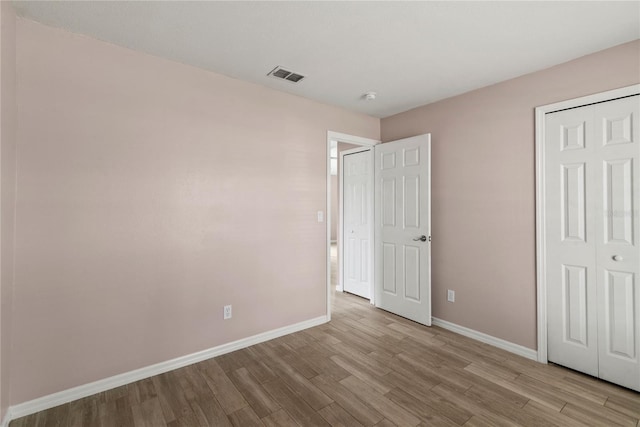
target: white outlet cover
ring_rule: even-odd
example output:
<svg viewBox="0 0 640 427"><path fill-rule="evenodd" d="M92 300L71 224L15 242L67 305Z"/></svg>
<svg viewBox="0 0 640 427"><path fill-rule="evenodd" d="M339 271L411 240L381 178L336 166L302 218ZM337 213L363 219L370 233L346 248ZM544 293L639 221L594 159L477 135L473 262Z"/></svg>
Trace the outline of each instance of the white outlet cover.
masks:
<svg viewBox="0 0 640 427"><path fill-rule="evenodd" d="M447 297L448 302L455 302L455 291L451 290L448 290Z"/></svg>
<svg viewBox="0 0 640 427"><path fill-rule="evenodd" d="M324 220L324 212L322 211L317 211L317 221L319 222L323 222Z"/></svg>

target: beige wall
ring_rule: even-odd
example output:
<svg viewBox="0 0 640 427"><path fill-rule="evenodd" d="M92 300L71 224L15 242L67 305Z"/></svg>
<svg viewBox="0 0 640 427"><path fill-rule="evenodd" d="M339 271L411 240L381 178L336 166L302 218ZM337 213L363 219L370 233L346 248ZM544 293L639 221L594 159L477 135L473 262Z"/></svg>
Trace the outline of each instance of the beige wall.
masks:
<svg viewBox="0 0 640 427"><path fill-rule="evenodd" d="M317 223L316 212L326 208L326 138L328 130L378 139L379 120L111 45L25 20L18 20L18 180L12 405L117 374L326 314L326 223ZM222 306L233 304L233 320L222 321Z"/></svg>
<svg viewBox="0 0 640 427"><path fill-rule="evenodd" d="M464 326L531 348L536 348L535 203L534 107L633 84L640 82L640 41L635 41L544 70L428 105L381 120L381 129L383 142L428 132L432 133L433 271L433 316ZM456 303L446 303L446 289L456 290Z"/></svg>
<svg viewBox="0 0 640 427"><path fill-rule="evenodd" d="M10 400L11 368L10 363L10 347L12 316L13 282L13 268L14 252L13 242L14 230L16 154L16 86L15 82L16 62L16 18L14 10L9 2L3 1L0 5L0 160L1 201L0 218L0 361L0 420L4 419Z"/></svg>

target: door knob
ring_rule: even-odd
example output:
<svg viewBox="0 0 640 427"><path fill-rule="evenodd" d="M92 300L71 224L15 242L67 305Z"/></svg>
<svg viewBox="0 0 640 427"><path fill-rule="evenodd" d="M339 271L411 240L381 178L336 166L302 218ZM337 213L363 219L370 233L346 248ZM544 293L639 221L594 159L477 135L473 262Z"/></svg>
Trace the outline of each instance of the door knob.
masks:
<svg viewBox="0 0 640 427"><path fill-rule="evenodd" d="M615 261L623 261L623 257L619 255L615 255L611 258Z"/></svg>
<svg viewBox="0 0 640 427"><path fill-rule="evenodd" d="M424 242L427 241L427 237L424 235L420 236L412 239L414 240L412 241L420 241Z"/></svg>

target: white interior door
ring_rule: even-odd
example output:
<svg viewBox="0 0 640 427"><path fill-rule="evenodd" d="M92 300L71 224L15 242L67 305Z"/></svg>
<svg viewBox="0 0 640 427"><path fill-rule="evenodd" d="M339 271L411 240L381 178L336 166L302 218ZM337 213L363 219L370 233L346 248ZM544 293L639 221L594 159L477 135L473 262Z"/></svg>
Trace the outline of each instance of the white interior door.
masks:
<svg viewBox="0 0 640 427"><path fill-rule="evenodd" d="M354 149L341 153L343 182L342 186L343 214L343 290L370 300L372 280L372 253L371 249L373 229L372 172L372 157L371 150Z"/></svg>
<svg viewBox="0 0 640 427"><path fill-rule="evenodd" d="M638 95L626 98L548 114L545 121L545 165L547 267L548 355L549 360L627 387L640 391L640 290L638 282L640 259L640 223L639 218L640 206L638 164L640 160L640 143L637 135L640 130Z"/></svg>
<svg viewBox="0 0 640 427"><path fill-rule="evenodd" d="M430 206L430 133L375 146L375 214L376 224L375 243L376 259L375 282L375 302L378 307L428 326L431 325Z"/></svg>

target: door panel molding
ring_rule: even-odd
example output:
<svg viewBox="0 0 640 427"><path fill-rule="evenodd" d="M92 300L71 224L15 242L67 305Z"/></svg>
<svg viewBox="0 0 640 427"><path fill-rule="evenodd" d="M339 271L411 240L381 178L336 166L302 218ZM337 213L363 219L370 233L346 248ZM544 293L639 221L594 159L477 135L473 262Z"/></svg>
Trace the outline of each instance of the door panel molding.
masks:
<svg viewBox="0 0 640 427"><path fill-rule="evenodd" d="M563 317L563 330L564 340L586 348L588 344L587 339L587 314L586 310L587 288L586 284L587 276L587 268L582 266L577 266L563 265L563 280L562 282L563 310L566 314Z"/></svg>
<svg viewBox="0 0 640 427"><path fill-rule="evenodd" d="M605 270L605 299L604 303L606 316L604 320L606 326L605 347L608 354L633 360L636 359L635 331L634 318L635 311L633 305L634 299L634 281L632 273ZM615 327L615 325L624 325L623 328Z"/></svg>
<svg viewBox="0 0 640 427"><path fill-rule="evenodd" d="M536 220L537 320L537 360L542 363L548 363L547 304L547 286L546 279L548 272L548 267L546 263L547 251L546 232L547 234L546 201L545 153L546 137L545 120L546 114L559 111L618 99L640 94L640 84L621 88L538 107L535 110L535 140L536 162ZM624 144L628 138L629 132L626 117L614 117L606 122L602 133L603 141L608 145ZM584 150L584 143L585 126L577 122L576 125L563 129L560 151ZM624 237L625 232L620 231Z"/></svg>
<svg viewBox="0 0 640 427"><path fill-rule="evenodd" d="M633 245L633 223L631 213L633 209L633 159L627 158L612 160L605 160L604 188L605 194L605 209L607 213L606 230L605 236L608 243L619 243L627 245ZM621 198L623 203L619 203Z"/></svg>

